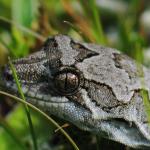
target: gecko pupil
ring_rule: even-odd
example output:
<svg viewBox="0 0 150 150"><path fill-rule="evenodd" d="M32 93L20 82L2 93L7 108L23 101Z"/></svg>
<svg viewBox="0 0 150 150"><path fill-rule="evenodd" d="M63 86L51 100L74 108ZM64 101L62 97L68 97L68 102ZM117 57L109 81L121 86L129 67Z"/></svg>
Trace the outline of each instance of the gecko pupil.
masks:
<svg viewBox="0 0 150 150"><path fill-rule="evenodd" d="M75 90L76 92L79 86L79 79L77 75L73 73L69 72L63 72L61 73L57 75L56 74L55 81L55 87L56 87L58 92L63 95L64 94L70 94L75 92Z"/></svg>

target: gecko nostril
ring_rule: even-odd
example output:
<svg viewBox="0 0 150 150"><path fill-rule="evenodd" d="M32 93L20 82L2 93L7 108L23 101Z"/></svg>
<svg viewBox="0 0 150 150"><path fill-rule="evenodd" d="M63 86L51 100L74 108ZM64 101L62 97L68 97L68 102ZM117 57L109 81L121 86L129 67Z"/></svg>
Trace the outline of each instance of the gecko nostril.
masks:
<svg viewBox="0 0 150 150"><path fill-rule="evenodd" d="M8 81L13 81L13 78L12 71L10 70L6 67L3 74L3 78Z"/></svg>

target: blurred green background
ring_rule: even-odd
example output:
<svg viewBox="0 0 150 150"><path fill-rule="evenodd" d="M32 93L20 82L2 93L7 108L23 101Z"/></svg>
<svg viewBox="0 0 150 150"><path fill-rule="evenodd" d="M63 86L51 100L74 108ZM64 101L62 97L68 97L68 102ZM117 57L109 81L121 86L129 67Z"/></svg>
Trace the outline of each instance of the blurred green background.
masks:
<svg viewBox="0 0 150 150"><path fill-rule="evenodd" d="M2 65L7 62L7 57L16 58L22 57L40 49L43 43L47 37L57 34L66 34L77 40L87 42L91 42L111 47L116 48L149 67L150 65L150 0L69 0L0 0L0 64ZM21 104L16 105L12 100L0 96L0 150L10 150L33 149L32 140L29 131L29 129L25 113ZM54 132L55 128L36 112L32 112L32 118L33 122L38 144L38 149L42 150L46 150L50 149L55 150L68 150L73 149L69 143L59 131L56 133ZM66 129L75 140L80 149L98 149L96 138L88 133L79 130L71 125L71 126ZM56 118L57 121L62 125L66 123ZM85 139L81 141L78 137Z"/></svg>

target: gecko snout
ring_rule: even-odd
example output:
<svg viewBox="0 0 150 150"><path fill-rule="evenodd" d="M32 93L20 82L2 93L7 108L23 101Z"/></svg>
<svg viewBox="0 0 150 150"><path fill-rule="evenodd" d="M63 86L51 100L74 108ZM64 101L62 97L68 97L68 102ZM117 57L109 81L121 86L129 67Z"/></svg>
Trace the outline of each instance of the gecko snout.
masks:
<svg viewBox="0 0 150 150"><path fill-rule="evenodd" d="M2 76L3 80L9 81L13 81L13 77L12 72L8 66L7 64L4 68Z"/></svg>

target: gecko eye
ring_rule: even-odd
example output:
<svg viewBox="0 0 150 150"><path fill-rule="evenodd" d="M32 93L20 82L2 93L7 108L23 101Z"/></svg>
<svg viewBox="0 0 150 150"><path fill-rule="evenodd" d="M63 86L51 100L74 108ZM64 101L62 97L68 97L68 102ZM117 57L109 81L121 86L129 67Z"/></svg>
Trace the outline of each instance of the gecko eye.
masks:
<svg viewBox="0 0 150 150"><path fill-rule="evenodd" d="M55 87L55 88L58 92L59 94L64 95L70 95L78 91L79 88L81 84L81 78L77 72L70 70L69 70L65 68L66 69L64 69L58 73L56 75L54 79Z"/></svg>

